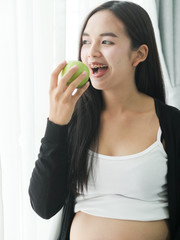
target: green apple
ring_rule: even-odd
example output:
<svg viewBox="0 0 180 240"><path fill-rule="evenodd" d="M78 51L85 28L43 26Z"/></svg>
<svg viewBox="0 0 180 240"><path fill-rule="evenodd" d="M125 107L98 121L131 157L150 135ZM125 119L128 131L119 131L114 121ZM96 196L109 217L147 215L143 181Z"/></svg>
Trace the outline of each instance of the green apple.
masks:
<svg viewBox="0 0 180 240"><path fill-rule="evenodd" d="M72 66L77 65L78 67L78 69L69 80L67 83L68 86L72 81L73 81L84 71L88 72L87 73L86 77L84 79L77 87L78 88L80 88L88 81L89 77L89 70L87 66L83 63L80 61L69 61L66 65L62 71L61 76L63 76Z"/></svg>

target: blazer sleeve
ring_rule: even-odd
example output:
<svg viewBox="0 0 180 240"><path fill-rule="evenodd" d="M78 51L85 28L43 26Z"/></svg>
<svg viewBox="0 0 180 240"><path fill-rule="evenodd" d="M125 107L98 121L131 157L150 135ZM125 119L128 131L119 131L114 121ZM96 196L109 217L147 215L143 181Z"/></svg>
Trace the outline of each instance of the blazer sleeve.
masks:
<svg viewBox="0 0 180 240"><path fill-rule="evenodd" d="M48 219L55 215L63 206L68 193L67 181L68 177L68 146L67 142L68 130L68 125L64 125L62 126L55 124L48 119L45 133L44 137L41 141L40 151L38 155L38 159L35 164L30 181L29 190L30 201L33 209L39 216L43 218Z"/></svg>

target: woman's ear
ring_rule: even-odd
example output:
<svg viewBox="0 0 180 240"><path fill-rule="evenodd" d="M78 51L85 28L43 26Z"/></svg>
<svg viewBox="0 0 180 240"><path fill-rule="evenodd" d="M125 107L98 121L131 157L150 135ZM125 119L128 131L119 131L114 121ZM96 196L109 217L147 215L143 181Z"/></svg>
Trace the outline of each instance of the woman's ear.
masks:
<svg viewBox="0 0 180 240"><path fill-rule="evenodd" d="M132 62L133 67L137 67L139 63L145 61L148 55L148 46L146 44L142 44L136 51L136 54L133 60L133 64Z"/></svg>

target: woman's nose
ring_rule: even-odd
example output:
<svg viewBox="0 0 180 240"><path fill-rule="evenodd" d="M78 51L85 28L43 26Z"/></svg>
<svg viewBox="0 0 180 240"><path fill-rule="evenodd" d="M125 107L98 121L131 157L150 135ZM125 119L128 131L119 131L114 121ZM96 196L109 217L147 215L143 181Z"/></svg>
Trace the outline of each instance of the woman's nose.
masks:
<svg viewBox="0 0 180 240"><path fill-rule="evenodd" d="M100 50L100 46L99 48L98 44L92 44L90 48L89 49L88 56L91 57L100 57L102 55Z"/></svg>

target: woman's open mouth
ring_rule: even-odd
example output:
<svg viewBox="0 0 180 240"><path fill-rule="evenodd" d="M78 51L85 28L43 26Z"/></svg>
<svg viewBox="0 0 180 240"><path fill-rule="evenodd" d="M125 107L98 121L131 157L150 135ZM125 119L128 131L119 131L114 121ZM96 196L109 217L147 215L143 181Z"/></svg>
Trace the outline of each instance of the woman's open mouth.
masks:
<svg viewBox="0 0 180 240"><path fill-rule="evenodd" d="M104 75L107 71L108 70L108 66L106 65L96 64L92 64L90 65L91 69L91 75L95 77L100 77Z"/></svg>

